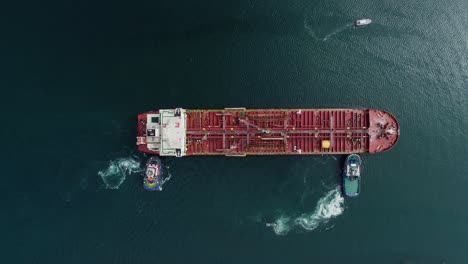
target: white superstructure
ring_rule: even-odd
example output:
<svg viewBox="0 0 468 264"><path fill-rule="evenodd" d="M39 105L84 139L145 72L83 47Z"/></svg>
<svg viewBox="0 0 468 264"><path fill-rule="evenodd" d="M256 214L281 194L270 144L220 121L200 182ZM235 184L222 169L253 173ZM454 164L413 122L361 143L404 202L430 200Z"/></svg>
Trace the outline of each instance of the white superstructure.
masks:
<svg viewBox="0 0 468 264"><path fill-rule="evenodd" d="M186 119L185 110L180 108L174 109L162 109L156 114L148 114L146 122L146 143L149 150L158 151L160 156L175 156L180 157L186 155Z"/></svg>

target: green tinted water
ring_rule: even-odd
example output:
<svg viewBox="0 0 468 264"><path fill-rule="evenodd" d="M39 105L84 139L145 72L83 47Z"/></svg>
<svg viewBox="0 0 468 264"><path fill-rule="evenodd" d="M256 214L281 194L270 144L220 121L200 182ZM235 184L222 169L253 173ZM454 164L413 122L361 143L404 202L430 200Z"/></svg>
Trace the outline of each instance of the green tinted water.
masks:
<svg viewBox="0 0 468 264"><path fill-rule="evenodd" d="M468 213L465 203L467 181L465 161L466 155L468 64L467 2L463 0L441 1L230 1L205 2L182 1L92 2L10 2L3 9L2 74L2 125L3 146L2 216L4 260L9 263L237 263L342 263L467 263ZM141 185L141 174L128 172L118 190L107 189L99 172L109 172L110 164L145 162L135 151L136 113L178 106L189 108L221 108L225 107L280 108L362 107L388 110L398 118L401 126L401 137L397 146L388 153L364 156L362 189L359 199L342 199L339 190L343 157L320 156L227 158L223 157L191 157L165 160L173 177L160 193L145 192ZM352 29L352 21L365 17L373 19L374 23L366 28ZM277 222L283 226L265 226Z"/></svg>

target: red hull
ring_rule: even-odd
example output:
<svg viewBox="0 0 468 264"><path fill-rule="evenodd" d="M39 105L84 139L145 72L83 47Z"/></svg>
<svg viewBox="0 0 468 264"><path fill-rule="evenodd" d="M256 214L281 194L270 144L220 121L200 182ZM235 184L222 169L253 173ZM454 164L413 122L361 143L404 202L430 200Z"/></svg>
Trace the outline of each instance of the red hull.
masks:
<svg viewBox="0 0 468 264"><path fill-rule="evenodd" d="M220 110L183 110L183 115L170 124L166 122L161 114L161 135L159 140L164 144L150 148L146 142L148 131L148 114L153 116L164 110L139 114L138 119L138 150L147 153L165 155L162 150L166 141L166 137L173 137L165 130L176 131L180 126L184 128L184 134L170 140L183 141L178 153L182 155L220 155L235 156L258 155L331 154L374 153L390 150L396 143L399 136L399 126L394 116L387 112L371 109L362 110L358 109L266 109L248 110L241 108ZM177 128L169 128L173 122Z"/></svg>

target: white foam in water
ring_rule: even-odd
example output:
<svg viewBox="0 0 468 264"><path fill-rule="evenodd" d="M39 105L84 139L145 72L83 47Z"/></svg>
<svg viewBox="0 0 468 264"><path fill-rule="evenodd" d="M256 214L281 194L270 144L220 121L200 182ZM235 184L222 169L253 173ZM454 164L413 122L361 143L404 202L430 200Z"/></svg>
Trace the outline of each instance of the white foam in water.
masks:
<svg viewBox="0 0 468 264"><path fill-rule="evenodd" d="M102 179L106 186L106 188L113 189L118 189L125 180L127 175L134 173L144 171L140 167L140 163L137 159L130 157L126 158L120 158L115 160L111 160L108 168L104 170L99 171L98 174Z"/></svg>
<svg viewBox="0 0 468 264"><path fill-rule="evenodd" d="M267 225L273 228L274 232L278 235L284 235L288 233L291 229L297 226L302 228L308 231L314 230L322 224L327 223L330 219L338 216L342 214L344 210L344 199L341 195L340 188L338 187L328 192L324 197L320 198L315 209L312 213L305 213L298 217L292 222L291 218L283 215L276 220L272 223L267 223Z"/></svg>
<svg viewBox="0 0 468 264"><path fill-rule="evenodd" d="M165 184L165 183L171 179L172 175L169 171L168 173L168 170L166 170L167 172L167 176L162 180L161 185L161 186Z"/></svg>
<svg viewBox="0 0 468 264"><path fill-rule="evenodd" d="M291 218L286 216L282 215L272 223L267 223L266 226L271 227L273 228L274 232L278 235L286 235L291 229L291 223L293 223L291 220Z"/></svg>
<svg viewBox="0 0 468 264"><path fill-rule="evenodd" d="M296 224L307 230L313 230L317 228L320 224L328 222L332 218L336 217L342 214L344 210L344 199L341 195L339 188L336 188L327 193L327 194L318 201L315 211L312 213L306 213L295 219L295 224Z"/></svg>

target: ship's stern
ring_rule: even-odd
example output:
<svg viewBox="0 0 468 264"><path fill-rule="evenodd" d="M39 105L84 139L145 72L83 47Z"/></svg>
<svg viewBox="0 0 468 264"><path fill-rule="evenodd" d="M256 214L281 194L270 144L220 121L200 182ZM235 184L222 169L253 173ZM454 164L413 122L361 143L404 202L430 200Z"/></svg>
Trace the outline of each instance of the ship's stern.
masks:
<svg viewBox="0 0 468 264"><path fill-rule="evenodd" d="M138 115L137 145L139 151L151 154L156 154L162 156L172 156L181 157L186 155L186 114L184 109L180 108L174 109L166 109L144 113Z"/></svg>
<svg viewBox="0 0 468 264"><path fill-rule="evenodd" d="M160 144L160 116L159 111L152 111L144 113L138 115L137 140L138 151L150 154L159 154Z"/></svg>

